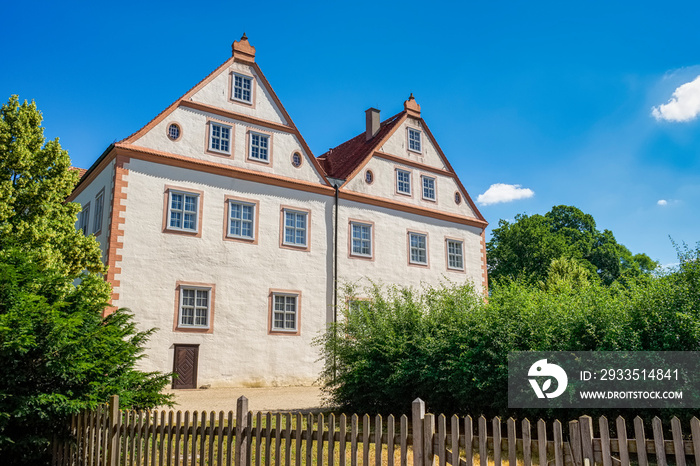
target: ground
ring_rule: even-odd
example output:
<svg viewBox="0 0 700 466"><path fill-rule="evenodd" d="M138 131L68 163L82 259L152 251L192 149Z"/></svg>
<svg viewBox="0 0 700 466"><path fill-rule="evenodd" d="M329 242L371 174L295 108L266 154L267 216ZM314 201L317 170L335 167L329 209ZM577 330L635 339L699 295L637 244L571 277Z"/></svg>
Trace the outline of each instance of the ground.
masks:
<svg viewBox="0 0 700 466"><path fill-rule="evenodd" d="M175 395L175 410L193 410L222 411L227 412L231 410L235 412L237 399L241 396L247 397L249 401L249 411L300 411L304 412L317 411L322 407L322 400L320 387L279 387L257 388L236 387L230 388L215 388L191 390L168 390Z"/></svg>

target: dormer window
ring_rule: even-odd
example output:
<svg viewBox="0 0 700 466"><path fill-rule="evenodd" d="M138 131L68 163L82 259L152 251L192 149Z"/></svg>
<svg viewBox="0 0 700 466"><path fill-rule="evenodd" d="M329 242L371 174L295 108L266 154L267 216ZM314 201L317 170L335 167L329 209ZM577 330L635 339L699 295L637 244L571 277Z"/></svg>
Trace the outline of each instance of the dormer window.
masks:
<svg viewBox="0 0 700 466"><path fill-rule="evenodd" d="M422 152L421 135L420 131L412 128L408 128L408 147L410 151L421 153Z"/></svg>
<svg viewBox="0 0 700 466"><path fill-rule="evenodd" d="M247 103L252 103L252 78L248 76L237 74L233 74L233 99L239 101Z"/></svg>

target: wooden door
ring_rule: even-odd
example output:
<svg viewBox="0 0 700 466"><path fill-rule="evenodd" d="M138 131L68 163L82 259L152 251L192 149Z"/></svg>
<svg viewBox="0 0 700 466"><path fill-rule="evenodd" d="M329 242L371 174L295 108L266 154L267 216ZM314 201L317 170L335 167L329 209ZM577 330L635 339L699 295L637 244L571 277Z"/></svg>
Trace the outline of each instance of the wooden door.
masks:
<svg viewBox="0 0 700 466"><path fill-rule="evenodd" d="M197 388L197 379L198 355L199 345L180 345L176 344L174 347L174 360L173 373L174 373L172 389L193 389Z"/></svg>

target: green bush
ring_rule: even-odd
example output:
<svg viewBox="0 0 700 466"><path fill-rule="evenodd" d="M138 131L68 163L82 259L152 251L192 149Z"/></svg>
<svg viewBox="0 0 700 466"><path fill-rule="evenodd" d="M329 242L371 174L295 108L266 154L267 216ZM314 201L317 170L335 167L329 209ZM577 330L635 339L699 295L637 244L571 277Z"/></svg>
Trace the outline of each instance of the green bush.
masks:
<svg viewBox="0 0 700 466"><path fill-rule="evenodd" d="M319 340L326 363L322 378L329 402L344 410L360 412L404 413L410 411L410 403L417 397L423 398L433 412L498 415L531 415L549 417L547 412L514 412L507 409L507 354L512 351L581 351L700 350L700 247L682 252L680 266L671 272L607 286L595 278L588 282L578 270L560 262L551 265L559 270L538 286L521 281L503 281L493 287L487 301L468 286L447 285L439 288L412 289L371 287L365 290L346 289L347 297L360 296L370 298L343 313L343 317ZM557 416L574 416L576 412L563 413L560 409Z"/></svg>
<svg viewBox="0 0 700 466"><path fill-rule="evenodd" d="M121 308L103 320L102 315L111 289L101 278L87 273L76 287L64 276L46 269L41 270L25 253L13 254L4 251L0 265L0 366L3 375L0 379L0 456L3 464L48 464L51 437L66 435L70 415L106 402L111 394L120 394L120 404L126 408L145 408L170 403L170 396L159 393L169 380L168 375L139 372L134 365L142 355L143 347L152 331L138 332L128 311Z"/></svg>

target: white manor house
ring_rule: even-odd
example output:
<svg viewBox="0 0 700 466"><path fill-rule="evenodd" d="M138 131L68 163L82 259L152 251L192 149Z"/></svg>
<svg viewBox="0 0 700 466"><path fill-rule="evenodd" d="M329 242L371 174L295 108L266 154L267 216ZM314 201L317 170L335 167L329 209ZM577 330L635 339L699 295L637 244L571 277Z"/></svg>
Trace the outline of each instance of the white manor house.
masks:
<svg viewBox="0 0 700 466"><path fill-rule="evenodd" d="M202 385L307 385L317 380L322 364L312 341L335 317L337 285L364 279L405 286L436 285L443 281L472 282L479 290L487 287L484 231L487 224L433 137L413 96L404 102L402 111L381 122L379 109L365 110L365 131L316 158L255 61L255 50L244 36L233 44L231 57L137 132L108 148L83 175L70 199L83 205L77 227L98 238L108 270L106 279L113 285L112 306L131 308L141 329L158 327L140 368L178 373L173 388L195 388Z"/></svg>

